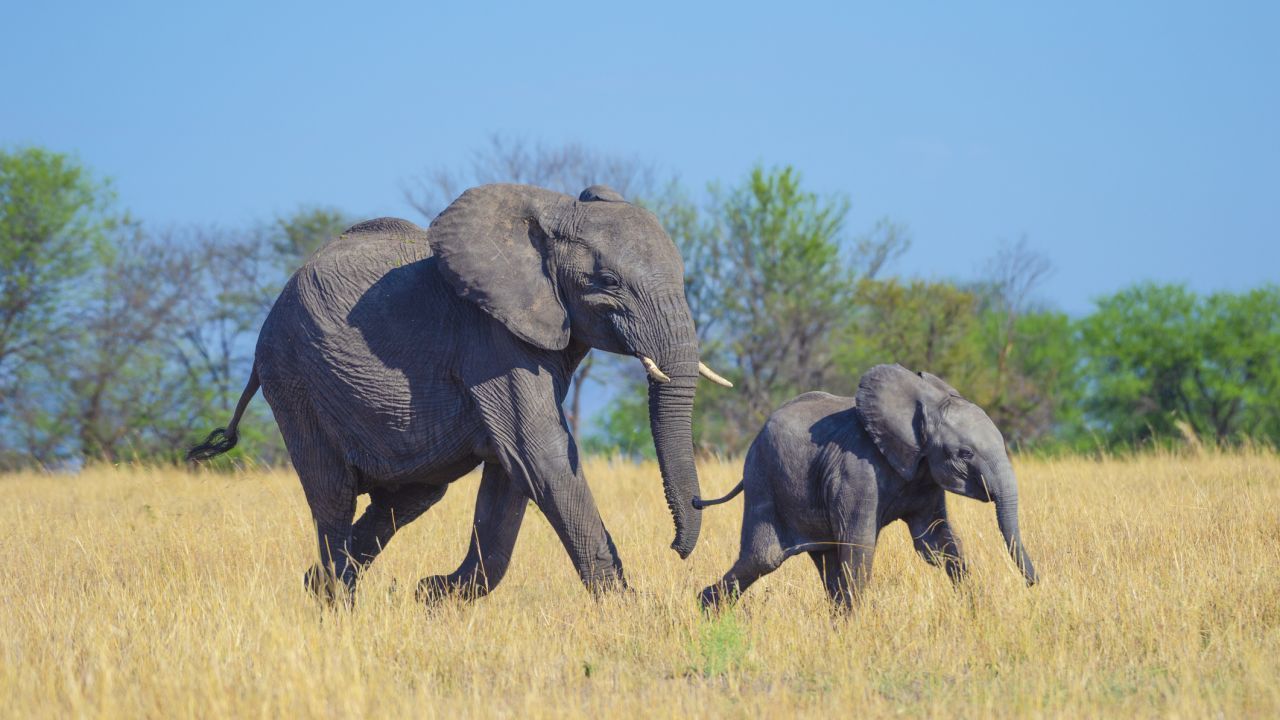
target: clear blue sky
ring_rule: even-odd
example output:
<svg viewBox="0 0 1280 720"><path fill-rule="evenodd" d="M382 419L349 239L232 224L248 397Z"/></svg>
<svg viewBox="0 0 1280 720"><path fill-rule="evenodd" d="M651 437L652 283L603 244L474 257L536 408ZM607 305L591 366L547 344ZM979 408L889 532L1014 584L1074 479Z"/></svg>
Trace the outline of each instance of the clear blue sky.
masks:
<svg viewBox="0 0 1280 720"><path fill-rule="evenodd" d="M246 223L309 204L333 204L356 216L414 215L401 198L400 183L424 167L458 165L494 131L550 142L581 141L603 151L640 155L699 188L710 179L737 180L756 162L795 165L813 189L852 198L852 231L886 215L911 226L915 244L893 271L928 277L972 278L1002 241L1025 235L1057 267L1040 296L1074 315L1088 311L1091 299L1139 280L1187 281L1197 290L1242 289L1280 278L1280 5L1272 3L969 3L711 4L677 3L480 4L342 3L8 3L0 15L0 145L37 144L73 153L115 182L122 201L148 223Z"/></svg>

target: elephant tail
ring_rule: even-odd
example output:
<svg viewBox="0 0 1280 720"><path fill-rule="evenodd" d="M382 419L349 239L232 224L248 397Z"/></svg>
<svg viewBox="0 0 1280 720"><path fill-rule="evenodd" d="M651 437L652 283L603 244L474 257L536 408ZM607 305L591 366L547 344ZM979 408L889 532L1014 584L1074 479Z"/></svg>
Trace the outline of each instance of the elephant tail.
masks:
<svg viewBox="0 0 1280 720"><path fill-rule="evenodd" d="M186 455L186 461L193 463L198 463L224 453L235 447L238 439L237 426L249 402L259 389L260 385L256 364L250 378L239 400L232 418L225 428L219 428L210 433L202 443L191 448Z"/></svg>
<svg viewBox="0 0 1280 720"><path fill-rule="evenodd" d="M744 482L740 481L735 488L725 495L717 499L707 500L703 500L697 497L693 498L692 503L694 508L700 510L706 507L724 503L732 499L742 492L744 486Z"/></svg>

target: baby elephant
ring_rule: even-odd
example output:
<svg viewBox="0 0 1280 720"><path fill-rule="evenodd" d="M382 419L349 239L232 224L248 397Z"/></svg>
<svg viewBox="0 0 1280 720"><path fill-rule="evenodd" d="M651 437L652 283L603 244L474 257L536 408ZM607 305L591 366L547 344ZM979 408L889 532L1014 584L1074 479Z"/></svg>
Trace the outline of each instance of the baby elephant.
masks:
<svg viewBox="0 0 1280 720"><path fill-rule="evenodd" d="M999 526L1008 549L1030 585L1037 575L1019 537L1017 485L1001 434L982 409L961 397L956 390L929 373L913 373L899 365L878 365L862 376L855 399L811 391L790 401L771 415L746 456L743 480L727 497L694 503L698 508L723 502L746 490L739 558L719 582L701 591L704 609L734 598L793 554L809 552L834 603L847 608L869 578L879 530L899 518L908 524L917 551L931 564L943 566L953 581L959 581L968 571L946 513L944 490L986 502L994 499Z"/></svg>

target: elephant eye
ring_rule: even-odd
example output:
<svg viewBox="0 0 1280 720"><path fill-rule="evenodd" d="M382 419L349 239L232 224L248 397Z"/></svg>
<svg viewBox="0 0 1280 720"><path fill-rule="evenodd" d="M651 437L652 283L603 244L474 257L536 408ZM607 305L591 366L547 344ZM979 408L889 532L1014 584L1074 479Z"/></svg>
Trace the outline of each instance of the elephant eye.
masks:
<svg viewBox="0 0 1280 720"><path fill-rule="evenodd" d="M620 286L620 280L612 273L604 272L598 275L595 279L595 284L599 287L605 289L614 289Z"/></svg>
<svg viewBox="0 0 1280 720"><path fill-rule="evenodd" d="M972 451L966 448L960 448L957 452L957 456L961 459L966 461L973 459L974 455Z"/></svg>

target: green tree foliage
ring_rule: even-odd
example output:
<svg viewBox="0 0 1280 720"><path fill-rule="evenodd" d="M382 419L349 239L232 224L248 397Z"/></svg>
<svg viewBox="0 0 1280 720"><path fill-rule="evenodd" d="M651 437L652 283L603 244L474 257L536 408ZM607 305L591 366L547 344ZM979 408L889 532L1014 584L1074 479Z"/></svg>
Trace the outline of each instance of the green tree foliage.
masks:
<svg viewBox="0 0 1280 720"><path fill-rule="evenodd" d="M713 231L706 236L712 242L712 263L694 269L718 290L718 340L725 345L734 362L739 385L740 408L726 399L729 416L736 424L758 425L780 401L804 389L827 385L835 369L830 340L845 327L852 298L852 273L840 257L840 238L850 203L843 199L825 199L801 189L799 174L789 167L768 171L756 166L743 184L727 192L713 187L712 202L718 208Z"/></svg>
<svg viewBox="0 0 1280 720"><path fill-rule="evenodd" d="M884 362L897 362L911 369L927 369L959 387L971 385L975 380L982 361L974 341L977 332L979 299L974 293L945 282L885 280L868 279L858 283L855 299L857 309L853 335L841 349L841 366L853 373L854 380L873 365Z"/></svg>
<svg viewBox="0 0 1280 720"><path fill-rule="evenodd" d="M4 357L0 359L0 466L70 467L93 461L176 460L193 438L227 421L249 375L257 330L290 271L321 243L350 224L338 210L309 208L254 230L222 231L192 228L155 232L114 212L108 187L66 157L38 149L0 155L4 175L3 238ZM276 463L285 459L283 444L263 402L253 403L232 462L254 458Z"/></svg>
<svg viewBox="0 0 1280 720"><path fill-rule="evenodd" d="M981 405L1001 429L1010 447L1022 449L1039 446L1061 446L1079 435L1083 414L1080 403L1083 396L1080 347L1075 323L1063 313L1047 310L1036 310L1018 316L1010 322L1004 312L989 310L980 316L976 344L981 355L972 385L961 385L970 398Z"/></svg>
<svg viewBox="0 0 1280 720"><path fill-rule="evenodd" d="M36 148L24 148L11 151L0 151L0 378L13 377L14 364L50 350L48 343L61 339L68 330L69 308L76 298L77 282L106 251L106 234L116 221L111 211L113 197L108 184L96 179L72 157Z"/></svg>
<svg viewBox="0 0 1280 720"><path fill-rule="evenodd" d="M879 272L910 245L905 227L884 220L851 243L844 238L845 200L825 200L803 189L794 170L755 168L741 184L727 191L712 186L708 203L700 209L675 185L650 203L683 255L686 267L686 294L699 330L702 357L738 383L732 391L702 384L694 418L695 440L704 451L741 452L772 410L795 394L815 389L851 395L862 373L877 363L894 362L939 374L988 409L1014 447L1059 442L1068 423L1079 423L1079 357L1074 325L1065 315L1035 307L1032 299L1037 282L1049 271L1047 261L1028 250L1024 242L1005 248L992 262L985 280L967 287L944 281L878 279ZM643 375L633 370L627 390L604 411L590 449L614 447L628 453L649 454Z"/></svg>
<svg viewBox="0 0 1280 720"><path fill-rule="evenodd" d="M604 454L620 454L628 457L654 459L656 455L648 420L648 404L643 386L629 385L612 400L610 404L597 418L596 428L583 439L583 449L589 453Z"/></svg>
<svg viewBox="0 0 1280 720"><path fill-rule="evenodd" d="M1275 442L1280 439L1280 311L1280 290L1273 286L1241 294L1219 293L1202 298L1180 285L1143 284L1099 300L1097 310L1081 322L1081 337L1087 353L1087 417L1090 429L1109 445L1125 445L1178 437L1184 433L1181 423L1201 437L1219 442L1235 442L1247 437Z"/></svg>
<svg viewBox="0 0 1280 720"><path fill-rule="evenodd" d="M304 207L291 215L278 217L271 228L270 241L272 249L279 259L280 267L287 275L293 272L317 250L331 239L338 236L356 222L334 207Z"/></svg>
<svg viewBox="0 0 1280 720"><path fill-rule="evenodd" d="M573 192L594 182L608 182L656 212L686 261L686 295L696 321L703 359L738 384L733 390L701 383L694 418L695 442L705 452L740 453L768 414L786 399L813 388L850 395L863 371L876 363L893 362L938 374L988 411L1014 448L1125 448L1197 438L1211 443L1280 442L1280 287L1199 296L1180 285L1141 284L1099 300L1094 312L1078 321L1036 304L1033 291L1050 266L1022 242L1003 247L977 283L879 277L880 272L910 245L905 228L883 219L861 237L846 236L847 200L808 192L793 168L754 168L737 186L711 186L704 202L695 202L674 182L655 192L652 167L571 147L536 147L494 139L493 147L476 154L469 180L524 180ZM0 152L0 467L74 467L92 461L175 460L189 442L228 419L251 371L256 333L288 275L322 244L352 225L352 219L333 207L308 207L248 230L150 229L116 209L110 187L69 156L34 148ZM643 372L635 362L587 361L580 369L566 410L576 425L580 408L578 392L587 375L618 390L584 443L586 451L652 456ZM223 463L287 459L267 405L259 400L241 425L242 441ZM451 198L460 176L439 173L408 196L423 213Z"/></svg>
<svg viewBox="0 0 1280 720"><path fill-rule="evenodd" d="M870 367L881 362L897 362L911 369L926 370L940 376L984 408L1001 429L1011 447L1027 447L1054 439L1062 429L1079 421L1079 350L1072 321L1064 314L1047 310L1010 311L1007 303L990 286L961 287L948 282L888 279L860 281L856 300L857 317L851 339L841 349L838 364L848 373L842 382L847 388Z"/></svg>
<svg viewBox="0 0 1280 720"><path fill-rule="evenodd" d="M878 267L906 241L901 228L884 223L859 243L858 252L846 258L842 238L849 205L844 198L824 198L803 189L799 174L790 167L768 169L756 166L740 184L728 189L713 184L706 207L700 209L675 185L649 203L680 250L685 264L686 292L699 332L702 358L737 383L732 391L703 383L694 417L696 442L706 450L741 451L773 408L784 400L806 389L838 387L844 374L836 360L836 347L848 333L856 291L856 258L862 253L874 256ZM610 445L627 449L647 445L647 420L642 402L615 402L601 419L603 434L593 440L593 446ZM643 394L643 376L633 370L626 393Z"/></svg>
<svg viewBox="0 0 1280 720"><path fill-rule="evenodd" d="M58 401L41 390L62 380L61 362L81 332L76 323L76 310L87 295L84 280L96 265L108 257L107 235L117 222L111 189L71 157L35 147L0 152L0 466L21 464L34 453L51 454L68 430L54 411Z"/></svg>

